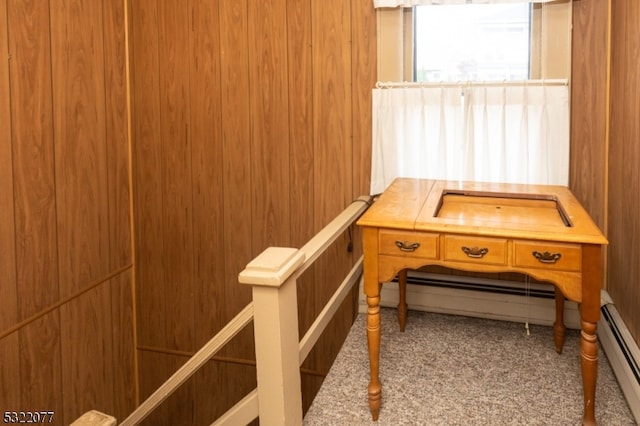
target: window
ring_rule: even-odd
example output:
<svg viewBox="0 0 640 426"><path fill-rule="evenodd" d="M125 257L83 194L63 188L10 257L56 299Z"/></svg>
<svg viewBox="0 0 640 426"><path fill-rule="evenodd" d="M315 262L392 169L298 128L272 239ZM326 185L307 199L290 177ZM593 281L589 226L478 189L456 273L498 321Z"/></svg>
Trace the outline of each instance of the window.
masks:
<svg viewBox="0 0 640 426"><path fill-rule="evenodd" d="M526 79L566 79L570 78L571 58L571 0L558 0L549 3L469 4L419 6L403 8L380 8L377 13L378 81L438 81ZM451 58L457 52L457 58Z"/></svg>
<svg viewBox="0 0 640 426"><path fill-rule="evenodd" d="M415 6L414 13L414 49L413 74L415 81L427 82L460 81L529 80L530 62L530 5L526 3L516 4L478 4Z"/></svg>

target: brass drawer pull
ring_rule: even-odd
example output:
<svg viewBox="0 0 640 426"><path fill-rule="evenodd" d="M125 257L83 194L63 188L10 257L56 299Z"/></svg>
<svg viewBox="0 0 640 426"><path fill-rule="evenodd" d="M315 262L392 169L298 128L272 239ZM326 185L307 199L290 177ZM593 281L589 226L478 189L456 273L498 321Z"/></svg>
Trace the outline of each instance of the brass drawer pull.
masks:
<svg viewBox="0 0 640 426"><path fill-rule="evenodd" d="M416 242L412 243L407 243L402 241L396 240L395 243L396 245L401 251L406 252L413 252L418 248L420 247L420 243Z"/></svg>
<svg viewBox="0 0 640 426"><path fill-rule="evenodd" d="M481 248L475 247L471 248L464 246L460 247L464 253L469 257L474 258L481 258L486 254L489 252L488 248Z"/></svg>
<svg viewBox="0 0 640 426"><path fill-rule="evenodd" d="M537 251L533 251L532 254L538 261L542 263L553 264L557 262L561 257L561 253L551 253L547 251L543 253L541 253Z"/></svg>

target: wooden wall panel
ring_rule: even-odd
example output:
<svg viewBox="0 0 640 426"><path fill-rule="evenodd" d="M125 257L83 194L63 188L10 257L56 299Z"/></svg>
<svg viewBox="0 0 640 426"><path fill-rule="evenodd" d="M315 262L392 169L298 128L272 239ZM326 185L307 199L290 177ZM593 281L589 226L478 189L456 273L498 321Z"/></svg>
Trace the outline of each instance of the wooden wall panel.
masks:
<svg viewBox="0 0 640 426"><path fill-rule="evenodd" d="M310 2L305 0L288 0L287 5L287 29L288 49L287 53L288 77L288 104L290 161L289 165L290 181L289 191L291 212L289 222L291 238L290 245L294 247L301 247L313 236L316 230L314 223L314 173L313 100L312 50L308 48L312 43L312 18ZM312 266L298 281L299 336L303 336L315 318L315 291L313 285L316 267ZM313 374L303 374L301 378L303 392L303 406L305 411L309 406L323 379ZM312 352L302 366L306 371L314 369L316 353Z"/></svg>
<svg viewBox="0 0 640 426"><path fill-rule="evenodd" d="M219 254L224 242L223 212L220 207L223 203L222 142L222 126L221 113L215 93L220 93L220 61L218 51L220 44L218 7L216 3L191 0L189 4L191 33L189 50L190 64L190 133L192 140L202 142L192 144L193 205L194 237L194 282L196 295L194 342L196 347L200 347L219 331L224 324L225 311L224 294L219 285L224 275L224 257ZM213 401L220 398L226 386L225 369L216 362L210 362L192 379L198 392L198 401ZM221 404L202 404L194 404L194 424L207 424L224 413Z"/></svg>
<svg viewBox="0 0 640 426"><path fill-rule="evenodd" d="M132 263L133 249L131 239L131 206L130 159L128 130L129 122L127 103L128 89L125 58L126 58L125 21L124 2L120 0L103 1L104 61L104 72L105 102L105 132L109 206L109 244L111 256L110 261L110 269L115 269Z"/></svg>
<svg viewBox="0 0 640 426"><path fill-rule="evenodd" d="M111 316L112 320L111 326L112 334L111 338L113 371L112 376L106 378L113 390L113 396L102 402L107 407L104 412L108 412L119 420L123 419L133 411L137 404L136 396L137 386L134 329L135 322L134 309L133 268L113 279L109 284L112 290ZM110 340L106 339L108 345Z"/></svg>
<svg viewBox="0 0 640 426"><path fill-rule="evenodd" d="M16 281L18 285L18 321L24 320L56 302L58 297L58 266L56 240L56 233L53 127L52 103L51 98L52 84L50 72L51 51L40 46L50 46L48 5L37 2L9 2L7 11L9 32L11 117L14 191ZM46 320L41 319L22 329L19 333L19 353L25 355L18 366L20 373L20 405L26 407L36 402L39 406L56 407L58 401L62 401L62 380L60 368L61 359L60 324L58 315L49 315Z"/></svg>
<svg viewBox="0 0 640 426"><path fill-rule="evenodd" d="M62 353L62 383L63 389L62 412L60 413L67 422L71 422L85 412L94 409L110 413L114 411L113 397L114 393L113 383L114 369L113 345L111 340L112 326L111 310L112 302L110 281L60 307Z"/></svg>
<svg viewBox="0 0 640 426"><path fill-rule="evenodd" d="M640 208L640 127L638 120L640 113L640 84L637 59L640 54L640 29L637 24L640 19L640 3L632 0L619 0L612 2L611 98L610 107L609 206L608 236L610 242L608 259L609 265L608 289L620 314L636 341L640 344L640 292L637 283L640 277L640 218L637 213Z"/></svg>
<svg viewBox="0 0 640 426"><path fill-rule="evenodd" d="M123 1L117 0L100 1L61 0L57 1L1 1L0 6L0 56L10 59L0 64L0 119L3 124L0 134L0 221L2 282L0 300L0 406L5 410L43 409L55 411L53 424L69 424L85 410L96 408L123 415L133 408L133 317L131 283L130 193L128 152ZM114 378L116 370L132 373Z"/></svg>
<svg viewBox="0 0 640 426"><path fill-rule="evenodd" d="M0 207L0 273L2 277L0 285L0 333L18 321L18 309L15 253L16 249L15 232L13 180L13 163L11 139L11 123L9 69L10 59L0 61L0 123L4 123L0 129ZM0 407L20 407L20 391L19 368L0 368ZM0 341L0 366L19 366L19 353L15 350L19 345L18 334L13 334ZM6 0L0 0L0 58L9 58L7 5Z"/></svg>
<svg viewBox="0 0 640 426"><path fill-rule="evenodd" d="M191 174L190 165L188 114L187 69L188 60L187 39L187 9L178 7L178 2L163 2L152 1L132 3L132 92L134 103L134 158L145 158L134 163L135 218L137 235L136 240L137 276L137 304L142 326L138 328L138 347L164 350L191 349L194 329L193 314L193 283L190 279L192 244L190 194L185 188L185 178ZM142 400L150 395L158 385L175 371L176 365L171 359L142 348L139 353L140 371L140 393ZM171 411L166 405L155 416L171 418ZM177 400L176 404L185 403L191 396L189 388L179 394L185 400Z"/></svg>
<svg viewBox="0 0 640 426"><path fill-rule="evenodd" d="M602 230L606 231L606 172L607 145L606 141L607 47L607 1L581 0L573 3L571 102L570 182L569 186Z"/></svg>
<svg viewBox="0 0 640 426"><path fill-rule="evenodd" d="M138 328L138 345L165 347L167 343L163 316L157 314L165 311L163 280L165 266L163 256L164 245L162 216L158 213L162 211L162 162L160 140L160 121L159 65L158 26L157 5L155 1L132 2L131 23L132 100L133 153L135 213L136 245L136 278L138 314L146 326Z"/></svg>
<svg viewBox="0 0 640 426"><path fill-rule="evenodd" d="M81 0L52 1L50 14L53 91L53 107L54 127L53 138L55 149L55 185L58 252L60 259L60 295L65 297L82 288L83 284L105 275L108 270L108 225L108 204L105 123L104 58L102 38L96 39L94 34L103 34L101 4L96 2L86 3Z"/></svg>
<svg viewBox="0 0 640 426"><path fill-rule="evenodd" d="M110 271L133 263L133 248L131 230L132 214L131 166L129 136L128 86L126 69L127 41L125 37L125 2L118 0L103 1L104 52L105 60L104 64L106 96L105 127L108 172L109 220L109 232ZM109 281L111 292L111 324L112 366L113 374L107 378L113 390L113 397L104 401L105 411L110 413L118 419L124 419L137 404L137 377L134 328L136 320L134 310L134 267Z"/></svg>
<svg viewBox="0 0 640 426"><path fill-rule="evenodd" d="M353 47L352 56L352 79L354 83L352 87L353 163L353 192L354 196L366 195L370 194L370 183L372 127L372 90L375 86L376 80L377 54L376 31L376 13L369 2L351 2L352 18L351 38ZM354 238L354 242L360 245L361 238Z"/></svg>
<svg viewBox="0 0 640 426"><path fill-rule="evenodd" d="M353 159L352 77L351 12L350 2L334 0L326 2L312 2L312 33L314 136L314 191L315 209L314 224L316 231L322 228L353 200ZM348 240L346 233L318 260L314 272L314 315L320 311L343 277L347 274L353 263L353 255L347 251ZM311 362L314 370L323 373L327 372L353 320L353 306L348 305L337 313L317 343Z"/></svg>
<svg viewBox="0 0 640 426"><path fill-rule="evenodd" d="M167 345L172 349L193 349L194 324L193 319L193 282L191 278L193 251L193 243L191 191L187 190L191 180L191 142L189 124L189 97L188 88L189 80L188 19L187 10L181 0L158 1L159 68L160 100L160 122L155 124L160 127L160 148L162 152L161 171L161 184L156 190L158 194L162 194L162 221L163 240L170 243L163 249L165 306L163 313Z"/></svg>
<svg viewBox="0 0 640 426"><path fill-rule="evenodd" d="M314 214L313 196L314 180L314 157L313 119L312 52L309 48L312 44L312 26L311 3L306 0L288 0L287 8L288 49L287 53L288 99L288 117L289 133L288 137L290 157L289 171L290 175L290 225L291 243L293 247L302 247L314 234L313 218ZM301 308L307 305L303 302Z"/></svg>
<svg viewBox="0 0 640 426"><path fill-rule="evenodd" d="M225 308L224 319L226 323L242 310L251 299L251 289L247 286L238 284L237 277L258 249L253 247L254 234L252 228L253 206L252 202L255 178L252 174L251 139L249 60L249 4L245 1L224 0L219 2L219 23L220 45L219 50L221 70L221 90L219 95L222 123L222 157L220 166L223 172L223 202L224 240L221 253L224 257L225 271L222 282L217 284L224 298ZM222 395L223 403L230 407L255 386L255 377L250 377L248 373L234 376L237 366L230 364L225 366L225 384L227 391ZM222 356L250 360L255 358L252 325L237 336L221 353Z"/></svg>
<svg viewBox="0 0 640 426"><path fill-rule="evenodd" d="M249 81L249 107L251 135L250 151L252 180L252 214L251 221L253 245L253 255L257 255L269 246L286 246L290 240L290 201L289 192L290 182L289 127L287 79L287 0L273 0L268 2L253 2L248 10L248 23Z"/></svg>
<svg viewBox="0 0 640 426"><path fill-rule="evenodd" d="M107 274L109 262L108 250L109 244L108 225L108 198L105 127L104 58L102 39L95 39L93 34L102 34L102 4L95 2L87 3L80 0L52 2L50 11L52 62L55 161L57 236L59 263L60 297L68 297L88 283ZM113 373L111 346L102 337L109 334L111 319L111 297L109 288L102 286L61 307L60 313L62 350L63 419L71 420L80 412L88 411L99 401L108 401L113 393L111 377ZM82 381L83 387L74 386Z"/></svg>

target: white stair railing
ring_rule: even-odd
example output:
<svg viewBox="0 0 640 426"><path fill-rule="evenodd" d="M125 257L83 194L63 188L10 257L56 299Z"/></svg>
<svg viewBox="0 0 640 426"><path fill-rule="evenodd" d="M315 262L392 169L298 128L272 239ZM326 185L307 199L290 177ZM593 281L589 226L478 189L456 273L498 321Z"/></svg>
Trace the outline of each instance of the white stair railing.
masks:
<svg viewBox="0 0 640 426"><path fill-rule="evenodd" d="M253 301L249 304L120 424L124 426L138 425L182 384L209 360L230 340L253 319L256 353L257 387L211 425L219 426L246 424L259 417L262 425L290 426L302 424L302 412L300 367L346 296L362 275L362 256L355 264L300 342L298 336L297 280L337 238L361 216L371 203L371 196L362 196L357 199L300 249L277 247L270 247L250 262L239 275L240 284L252 285ZM87 426L98 426L91 423L82 422ZM82 416L83 421L90 416Z"/></svg>

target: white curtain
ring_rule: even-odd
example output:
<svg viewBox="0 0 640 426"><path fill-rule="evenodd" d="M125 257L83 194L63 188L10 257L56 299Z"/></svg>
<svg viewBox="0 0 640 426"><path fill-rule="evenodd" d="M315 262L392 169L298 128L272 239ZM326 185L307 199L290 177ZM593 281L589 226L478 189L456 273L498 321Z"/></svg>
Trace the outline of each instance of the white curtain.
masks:
<svg viewBox="0 0 640 426"><path fill-rule="evenodd" d="M470 4L509 3L545 3L555 0L374 0L374 8L389 7L410 7L420 5L458 4Z"/></svg>
<svg viewBox="0 0 640 426"><path fill-rule="evenodd" d="M403 177L519 183L568 185L569 157L569 90L567 85L533 85L525 83L502 85L474 83L460 86L449 85L421 87L379 88L373 90L373 128L371 194L381 193L397 177Z"/></svg>

